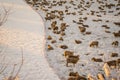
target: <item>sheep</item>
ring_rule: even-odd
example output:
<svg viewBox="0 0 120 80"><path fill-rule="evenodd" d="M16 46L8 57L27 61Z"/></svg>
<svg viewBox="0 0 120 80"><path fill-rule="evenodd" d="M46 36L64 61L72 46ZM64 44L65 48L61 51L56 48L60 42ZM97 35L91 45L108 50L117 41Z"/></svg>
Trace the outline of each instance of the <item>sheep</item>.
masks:
<svg viewBox="0 0 120 80"><path fill-rule="evenodd" d="M89 35L93 32L87 32L84 34Z"/></svg>
<svg viewBox="0 0 120 80"><path fill-rule="evenodd" d="M103 62L103 60L99 58L94 58L94 56L91 60L95 62Z"/></svg>
<svg viewBox="0 0 120 80"><path fill-rule="evenodd" d="M113 46L118 46L119 44L119 42L117 41L115 41L113 42L112 43Z"/></svg>
<svg viewBox="0 0 120 80"><path fill-rule="evenodd" d="M61 41L63 41L63 38L61 37L58 39Z"/></svg>
<svg viewBox="0 0 120 80"><path fill-rule="evenodd" d="M55 26L54 25L53 30L58 30L58 28L59 27Z"/></svg>
<svg viewBox="0 0 120 80"><path fill-rule="evenodd" d="M46 16L45 18L46 22L47 20L51 20L51 18Z"/></svg>
<svg viewBox="0 0 120 80"><path fill-rule="evenodd" d="M61 31L60 35L63 36L67 35L64 33L66 32Z"/></svg>
<svg viewBox="0 0 120 80"><path fill-rule="evenodd" d="M86 80L88 79L82 76L77 76L75 77L71 76L67 79L70 80Z"/></svg>
<svg viewBox="0 0 120 80"><path fill-rule="evenodd" d="M69 76L74 76L74 77L79 75L79 73L77 72L71 72L70 71Z"/></svg>
<svg viewBox="0 0 120 80"><path fill-rule="evenodd" d="M56 40L52 40L51 42L52 44L58 42Z"/></svg>
<svg viewBox="0 0 120 80"><path fill-rule="evenodd" d="M53 50L53 47L50 45L48 45L48 50Z"/></svg>
<svg viewBox="0 0 120 80"><path fill-rule="evenodd" d="M84 25L83 23L83 26L88 28L90 26L88 25Z"/></svg>
<svg viewBox="0 0 120 80"><path fill-rule="evenodd" d="M111 28L107 26L109 25L103 25L101 26L107 29L109 29Z"/></svg>
<svg viewBox="0 0 120 80"><path fill-rule="evenodd" d="M58 14L60 15L64 15L63 11L59 11Z"/></svg>
<svg viewBox="0 0 120 80"><path fill-rule="evenodd" d="M116 60L107 61L106 63L111 67L109 68L116 68L118 66L119 69L120 67L120 58Z"/></svg>
<svg viewBox="0 0 120 80"><path fill-rule="evenodd" d="M73 56L73 52L71 51L65 51L63 55L65 56L65 58L69 56Z"/></svg>
<svg viewBox="0 0 120 80"><path fill-rule="evenodd" d="M118 57L118 53L113 53L112 52L111 57Z"/></svg>
<svg viewBox="0 0 120 80"><path fill-rule="evenodd" d="M52 27L56 26L57 22L58 21L53 21L51 24Z"/></svg>
<svg viewBox="0 0 120 80"><path fill-rule="evenodd" d="M74 21L73 19L73 23L76 23L75 19Z"/></svg>
<svg viewBox="0 0 120 80"><path fill-rule="evenodd" d="M64 31L68 25L65 24L67 23L61 23L61 28L60 26L61 31Z"/></svg>
<svg viewBox="0 0 120 80"><path fill-rule="evenodd" d="M84 27L80 27L79 25L80 32L82 32L82 33L86 31L86 28Z"/></svg>
<svg viewBox="0 0 120 80"><path fill-rule="evenodd" d="M83 42L79 40L75 40L75 43L78 44L82 43Z"/></svg>
<svg viewBox="0 0 120 80"><path fill-rule="evenodd" d="M51 28L54 30L52 31L57 30L58 30L58 26L56 26L57 22L58 21L53 21L51 24Z"/></svg>
<svg viewBox="0 0 120 80"><path fill-rule="evenodd" d="M106 30L104 31L107 33L112 33L110 31Z"/></svg>
<svg viewBox="0 0 120 80"><path fill-rule="evenodd" d="M117 60L114 60L110 61L105 62L111 67L116 67L117 66L116 61Z"/></svg>
<svg viewBox="0 0 120 80"><path fill-rule="evenodd" d="M68 68L68 63L73 63L74 67L75 65L78 61L79 59L79 55L76 56L67 56L69 57L65 60L67 61L66 65Z"/></svg>
<svg viewBox="0 0 120 80"><path fill-rule="evenodd" d="M113 35L116 37L120 37L120 31L118 32L113 32Z"/></svg>
<svg viewBox="0 0 120 80"><path fill-rule="evenodd" d="M69 48L68 47L67 45L60 45L60 48L65 49Z"/></svg>
<svg viewBox="0 0 120 80"><path fill-rule="evenodd" d="M49 35L47 39L50 40L52 40L52 37Z"/></svg>
<svg viewBox="0 0 120 80"><path fill-rule="evenodd" d="M62 20L62 22L64 17L63 16L59 16L59 20Z"/></svg>
<svg viewBox="0 0 120 80"><path fill-rule="evenodd" d="M47 13L45 19L47 20L51 20L56 18L56 15L52 13Z"/></svg>
<svg viewBox="0 0 120 80"><path fill-rule="evenodd" d="M94 47L94 46L98 47L99 42L97 41L93 41L90 43L90 47Z"/></svg>
<svg viewBox="0 0 120 80"><path fill-rule="evenodd" d="M120 26L120 22L114 22L114 24Z"/></svg>
<svg viewBox="0 0 120 80"><path fill-rule="evenodd" d="M70 78L69 76L68 80L87 80L84 76L80 76L78 72L70 72L69 74Z"/></svg>

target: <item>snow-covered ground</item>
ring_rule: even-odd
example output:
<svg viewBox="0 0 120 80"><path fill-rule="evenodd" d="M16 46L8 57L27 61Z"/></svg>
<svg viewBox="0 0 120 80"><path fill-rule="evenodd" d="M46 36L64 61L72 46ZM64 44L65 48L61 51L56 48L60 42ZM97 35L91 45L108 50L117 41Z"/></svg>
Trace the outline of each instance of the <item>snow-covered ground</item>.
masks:
<svg viewBox="0 0 120 80"><path fill-rule="evenodd" d="M41 17L28 5L22 0L0 0L0 4L1 6L0 8L2 8L2 6L7 9L11 8L8 18L7 22L1 26L0 27L0 71L1 69L1 68L7 66L7 67L0 75L0 80L2 80L6 77L10 77L11 73L13 70L14 65L17 64L15 68L15 70L13 76L16 74L20 66L22 57L21 58L22 54L21 47L23 51L23 65L19 74L18 73L18 78L19 76L20 80L59 80L58 76L55 74L53 69L49 67L49 65L44 55L45 51L44 49L45 41L44 23Z"/></svg>
<svg viewBox="0 0 120 80"><path fill-rule="evenodd" d="M103 73L104 75L103 66L104 62L112 60L116 60L120 58L120 46L119 44L116 48L111 44L115 41L119 41L117 42L120 43L120 25L115 25L114 22L116 22L120 23L120 5L119 0L103 0L105 1L99 0L50 0L38 0L35 5L31 5L44 19L44 20L46 27L46 53L46 57L47 57L50 64L55 70L62 80L67 80L68 76L70 72L79 72L79 74L85 76L86 78L88 74L95 76L99 73ZM74 68L72 64L69 64L69 67L66 67L66 59L63 55L65 50L72 51L73 51L75 55L80 55L79 59L80 58L75 67ZM117 76L118 80L120 80L120 70L115 69L117 70L111 71L113 73L112 76L115 77ZM93 41L98 41L99 43L98 47L90 47L90 43ZM67 27L66 27L65 31L61 31L61 23L65 23L69 26ZM51 12L52 13L54 18L50 20L45 20L47 13L49 17ZM104 61L100 62L93 62L92 59L93 57L98 59L102 59ZM85 29L87 30L83 33L80 32L79 26L87 28ZM52 23L52 22L57 21L55 30L53 30ZM58 19L60 16L59 11L63 11L63 15L61 12L63 19L63 20ZM119 55L116 57L111 57L112 52L113 53L117 53ZM60 48L60 45L65 45L69 47L65 49ZM119 37L115 37L112 33L119 33ZM74 40L80 40L81 42L80 44L76 44ZM52 50L48 50L48 45L49 45L54 49ZM52 36L52 39L47 40L48 36ZM86 34L86 32L90 32L90 34ZM62 36L63 40L59 38ZM107 5L113 5L111 6L105 6ZM53 43L52 42L52 41L57 41Z"/></svg>

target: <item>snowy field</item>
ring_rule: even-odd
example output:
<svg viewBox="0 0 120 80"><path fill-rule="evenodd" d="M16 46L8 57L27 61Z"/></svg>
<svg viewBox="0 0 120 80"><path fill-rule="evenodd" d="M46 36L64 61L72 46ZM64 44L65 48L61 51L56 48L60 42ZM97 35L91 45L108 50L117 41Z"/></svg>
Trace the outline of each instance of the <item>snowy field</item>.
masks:
<svg viewBox="0 0 120 80"><path fill-rule="evenodd" d="M86 79L88 76L88 74L94 77L95 79L93 80L97 80L97 77L96 77L98 73L105 74L103 68L104 63L107 62L114 60L119 60L120 58L120 44L119 46L120 40L120 1L118 0L103 0L105 1L97 0L47 0L35 0L34 2L27 0L26 0L42 17L44 19L46 30L46 56L51 67L53 67L61 79L62 80L67 80L69 77L69 73L72 72L78 72L79 74L80 75L85 77ZM75 67L72 63L72 60L68 65L68 67L66 64L69 57L69 55L66 59L64 55L66 51L70 51L75 55L73 56L79 55L79 60L76 62ZM118 64L117 68L112 68L111 71L111 77L120 80L120 67ZM105 80L110 80L110 78L106 76ZM117 54L114 57L113 54Z"/></svg>

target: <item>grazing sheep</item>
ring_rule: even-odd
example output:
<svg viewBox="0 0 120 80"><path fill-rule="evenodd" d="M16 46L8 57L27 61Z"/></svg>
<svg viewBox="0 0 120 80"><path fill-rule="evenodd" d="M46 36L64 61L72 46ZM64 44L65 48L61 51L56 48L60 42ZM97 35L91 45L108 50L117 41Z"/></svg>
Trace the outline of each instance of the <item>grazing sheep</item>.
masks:
<svg viewBox="0 0 120 80"><path fill-rule="evenodd" d="M51 43L56 43L57 41L56 40L52 40Z"/></svg>
<svg viewBox="0 0 120 80"><path fill-rule="evenodd" d="M65 36L66 35L65 32L62 31L60 34L62 35L60 36Z"/></svg>
<svg viewBox="0 0 120 80"><path fill-rule="evenodd" d="M75 43L78 44L82 43L83 42L79 40L75 40Z"/></svg>
<svg viewBox="0 0 120 80"><path fill-rule="evenodd" d="M68 10L65 10L65 12L68 12Z"/></svg>
<svg viewBox="0 0 120 80"><path fill-rule="evenodd" d="M71 56L73 56L73 52L71 51L65 51L63 55L66 57Z"/></svg>
<svg viewBox="0 0 120 80"><path fill-rule="evenodd" d="M120 22L114 22L114 24L120 26Z"/></svg>
<svg viewBox="0 0 120 80"><path fill-rule="evenodd" d="M82 33L86 31L86 28L84 27L80 27L79 25L80 32L82 32Z"/></svg>
<svg viewBox="0 0 120 80"><path fill-rule="evenodd" d="M117 65L116 64L116 60L111 60L113 61L107 61L106 63L111 67L116 67Z"/></svg>
<svg viewBox="0 0 120 80"><path fill-rule="evenodd" d="M104 31L107 33L112 33L110 31L106 30Z"/></svg>
<svg viewBox="0 0 120 80"><path fill-rule="evenodd" d="M48 45L48 50L53 50L53 47L50 45Z"/></svg>
<svg viewBox="0 0 120 80"><path fill-rule="evenodd" d="M62 20L62 22L64 17L63 16L59 16L59 20Z"/></svg>
<svg viewBox="0 0 120 80"><path fill-rule="evenodd" d="M98 47L99 42L97 41L93 41L90 43L90 47L94 47L94 46Z"/></svg>
<svg viewBox="0 0 120 80"><path fill-rule="evenodd" d="M70 71L69 76L74 76L74 77L79 75L79 73L77 72L71 72Z"/></svg>
<svg viewBox="0 0 120 80"><path fill-rule="evenodd" d="M94 58L94 56L91 60L95 62L102 62L104 61L100 58Z"/></svg>
<svg viewBox="0 0 120 80"><path fill-rule="evenodd" d="M54 26L53 30L58 30L58 27L56 26Z"/></svg>
<svg viewBox="0 0 120 80"><path fill-rule="evenodd" d="M70 78L69 76L68 80L87 80L84 76L80 76L78 72L70 72L69 74Z"/></svg>
<svg viewBox="0 0 120 80"><path fill-rule="evenodd" d="M63 38L61 37L58 39L61 41L63 41Z"/></svg>
<svg viewBox="0 0 120 80"><path fill-rule="evenodd" d="M120 67L120 58L116 60L107 61L106 63L112 68L116 68L118 66L119 69Z"/></svg>
<svg viewBox="0 0 120 80"><path fill-rule="evenodd" d="M118 57L118 53L111 53L111 57Z"/></svg>
<svg viewBox="0 0 120 80"><path fill-rule="evenodd" d="M50 40L52 40L52 37L49 35L47 39Z"/></svg>
<svg viewBox="0 0 120 80"><path fill-rule="evenodd" d="M68 68L68 63L72 63L75 67L76 62L77 63L79 59L79 55L75 56L69 56L67 59L66 67L67 66Z"/></svg>
<svg viewBox="0 0 120 80"><path fill-rule="evenodd" d="M45 18L46 22L47 20L51 20L51 18L46 16Z"/></svg>
<svg viewBox="0 0 120 80"><path fill-rule="evenodd" d="M47 13L45 19L47 20L51 20L56 18L56 15L53 13Z"/></svg>
<svg viewBox="0 0 120 80"><path fill-rule="evenodd" d="M118 32L113 32L113 35L116 37L120 37L120 31Z"/></svg>
<svg viewBox="0 0 120 80"><path fill-rule="evenodd" d="M88 28L90 26L88 25L84 25L83 23L83 26Z"/></svg>
<svg viewBox="0 0 120 80"><path fill-rule="evenodd" d="M56 34L60 34L60 31L56 30L51 31Z"/></svg>
<svg viewBox="0 0 120 80"><path fill-rule="evenodd" d="M109 29L111 28L107 26L109 25L103 25L101 26L107 29Z"/></svg>
<svg viewBox="0 0 120 80"><path fill-rule="evenodd" d="M60 15L64 15L63 11L59 11L58 14Z"/></svg>
<svg viewBox="0 0 120 80"><path fill-rule="evenodd" d="M54 26L56 26L57 22L58 21L53 21L51 24L52 28Z"/></svg>
<svg viewBox="0 0 120 80"><path fill-rule="evenodd" d="M73 19L73 23L76 23L75 19L74 21Z"/></svg>
<svg viewBox="0 0 120 80"><path fill-rule="evenodd" d="M113 46L118 46L119 44L119 42L117 41L115 41L113 42L112 43Z"/></svg>
<svg viewBox="0 0 120 80"><path fill-rule="evenodd" d="M57 22L58 21L53 21L51 24L51 29L52 27L53 31L58 30L58 26L56 26Z"/></svg>
<svg viewBox="0 0 120 80"><path fill-rule="evenodd" d="M60 48L65 49L69 48L68 47L67 45L60 45Z"/></svg>
<svg viewBox="0 0 120 80"><path fill-rule="evenodd" d="M85 17L82 19L86 20L89 18Z"/></svg>
<svg viewBox="0 0 120 80"><path fill-rule="evenodd" d="M89 35L93 32L87 32L84 34Z"/></svg>
<svg viewBox="0 0 120 80"><path fill-rule="evenodd" d="M68 25L65 24L67 23L61 23L61 28L60 26L61 31L64 31Z"/></svg>

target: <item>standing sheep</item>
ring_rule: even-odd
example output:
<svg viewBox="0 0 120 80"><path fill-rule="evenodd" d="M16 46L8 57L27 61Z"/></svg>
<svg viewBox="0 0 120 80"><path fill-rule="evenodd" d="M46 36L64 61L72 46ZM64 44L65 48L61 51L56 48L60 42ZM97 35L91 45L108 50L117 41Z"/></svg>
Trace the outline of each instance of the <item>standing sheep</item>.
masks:
<svg viewBox="0 0 120 80"><path fill-rule="evenodd" d="M65 60L67 61L66 65L68 68L68 63L72 63L75 67L75 65L78 61L79 59L79 55L75 56L70 56Z"/></svg>
<svg viewBox="0 0 120 80"><path fill-rule="evenodd" d="M94 46L98 47L99 42L97 41L93 41L90 43L90 47L96 47Z"/></svg>
<svg viewBox="0 0 120 80"><path fill-rule="evenodd" d="M119 44L119 42L117 41L115 41L113 42L112 43L113 46L118 46Z"/></svg>

